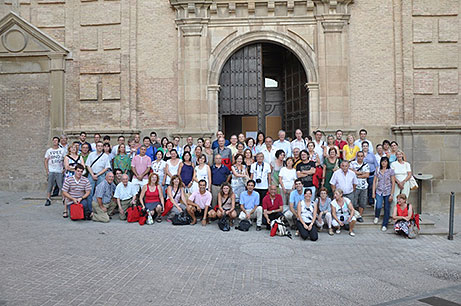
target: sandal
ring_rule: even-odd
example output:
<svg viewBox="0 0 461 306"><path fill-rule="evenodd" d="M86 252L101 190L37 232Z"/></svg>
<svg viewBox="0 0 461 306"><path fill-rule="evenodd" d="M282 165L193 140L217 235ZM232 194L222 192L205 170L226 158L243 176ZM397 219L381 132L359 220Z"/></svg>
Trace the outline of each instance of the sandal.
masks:
<svg viewBox="0 0 461 306"><path fill-rule="evenodd" d="M68 213L67 212L63 212L63 218L68 218Z"/></svg>

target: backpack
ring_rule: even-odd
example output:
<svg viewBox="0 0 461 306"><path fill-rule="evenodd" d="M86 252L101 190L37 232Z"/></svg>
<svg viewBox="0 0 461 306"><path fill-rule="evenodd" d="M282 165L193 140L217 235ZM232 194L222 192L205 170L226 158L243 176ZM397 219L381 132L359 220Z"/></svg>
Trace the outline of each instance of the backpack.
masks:
<svg viewBox="0 0 461 306"><path fill-rule="evenodd" d="M79 203L74 203L70 205L70 219L75 221L76 220L80 220L85 219L84 210L83 205Z"/></svg>
<svg viewBox="0 0 461 306"><path fill-rule="evenodd" d="M271 221L271 236L275 236L275 233L280 236L286 236L292 239L290 230L289 229L287 225L287 221L285 217L283 216L280 217ZM272 230L275 229L274 231Z"/></svg>
<svg viewBox="0 0 461 306"><path fill-rule="evenodd" d="M225 215L218 221L218 225L221 230L224 231L230 231L230 227L228 217L229 216Z"/></svg>
<svg viewBox="0 0 461 306"><path fill-rule="evenodd" d="M248 231L251 226L251 225L250 221L246 220L242 220L241 222L240 220L239 226L235 228L241 231Z"/></svg>
<svg viewBox="0 0 461 306"><path fill-rule="evenodd" d="M172 224L175 225L188 225L192 222L191 218L186 211L184 211L180 213L175 215L172 219Z"/></svg>
<svg viewBox="0 0 461 306"><path fill-rule="evenodd" d="M126 215L127 213L127 222L139 222L139 221L141 214L141 208L137 205L131 205L127 210Z"/></svg>

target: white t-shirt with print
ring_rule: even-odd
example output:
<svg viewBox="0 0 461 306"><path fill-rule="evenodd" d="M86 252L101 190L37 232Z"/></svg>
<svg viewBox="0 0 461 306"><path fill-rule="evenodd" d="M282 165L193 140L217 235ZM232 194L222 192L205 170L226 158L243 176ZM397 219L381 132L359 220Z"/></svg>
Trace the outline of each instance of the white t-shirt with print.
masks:
<svg viewBox="0 0 461 306"><path fill-rule="evenodd" d="M62 173L63 171L63 162L65 154L63 148L53 149L54 148L50 148L46 151L45 158L48 159L48 168L49 172L58 173Z"/></svg>
<svg viewBox="0 0 461 306"><path fill-rule="evenodd" d="M369 174L370 170L369 166L367 163L363 163L359 165L357 161L355 160L351 162L350 167L352 169L357 171L360 167L362 167L359 171L360 172L368 172ZM356 187L357 189L361 189L361 190L369 188L368 187L368 183L366 178L358 178L357 176L358 183ZM364 165L363 168L362 165L363 165Z"/></svg>

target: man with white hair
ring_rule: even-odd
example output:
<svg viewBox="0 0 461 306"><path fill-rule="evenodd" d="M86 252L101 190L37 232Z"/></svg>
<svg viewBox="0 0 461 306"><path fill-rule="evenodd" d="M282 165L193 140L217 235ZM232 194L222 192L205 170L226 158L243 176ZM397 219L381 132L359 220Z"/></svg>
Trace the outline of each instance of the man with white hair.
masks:
<svg viewBox="0 0 461 306"><path fill-rule="evenodd" d="M295 138L291 143L291 148L292 152L295 148L298 148L300 152L301 151L307 149L307 144L305 140L304 138L303 140L303 133L300 129L296 129L295 134Z"/></svg>
<svg viewBox="0 0 461 306"><path fill-rule="evenodd" d="M285 131L283 130L279 130L278 135L279 139L273 143L273 147L275 147L277 151L277 149L282 149L285 153L285 158L291 157L292 156L291 143L287 140L285 139L286 135Z"/></svg>
<svg viewBox="0 0 461 306"><path fill-rule="evenodd" d="M116 199L117 205L119 209L119 216L120 220L126 220L126 212L129 206L136 204L136 197L138 189L138 186L129 181L129 177L127 174L123 174L120 182L117 186L115 190L114 197Z"/></svg>

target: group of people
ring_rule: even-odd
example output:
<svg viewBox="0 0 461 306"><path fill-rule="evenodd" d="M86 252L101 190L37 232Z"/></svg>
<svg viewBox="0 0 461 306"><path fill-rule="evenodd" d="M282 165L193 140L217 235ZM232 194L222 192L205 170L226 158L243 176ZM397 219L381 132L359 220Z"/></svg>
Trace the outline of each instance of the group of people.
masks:
<svg viewBox="0 0 461 306"><path fill-rule="evenodd" d="M256 221L256 230L260 231L263 225L270 229L271 221L283 217L302 239L318 240L318 230L327 229L330 235L339 234L343 228L353 237L355 222L363 222L362 214L367 205L374 206L375 212L374 224L378 224L383 207L382 231L387 231L390 215L395 220L394 227L396 232L407 235L412 221L413 211L411 205L407 203L412 175L410 164L396 142L385 140L374 148L367 136L367 130L361 129L357 141L351 133L343 141L343 132L339 130L324 139L324 133L318 130L313 133L313 137L303 137L303 132L297 129L292 140L287 139L284 131L280 129L277 140L258 131L256 139L248 138L243 134L233 135L227 140L221 130L216 133L216 140L198 138L194 144L193 137L187 137L185 146L180 146L180 137L173 137L172 142L166 137L158 138L155 131L142 139L138 133L126 142L125 136L119 136L116 145L111 146L109 136L94 135L94 143L88 143L86 133L81 131L78 141L68 144L66 136L54 137L52 145L45 153L45 166L48 182L46 206L50 205L52 192L62 190L64 208L63 217L68 218L70 204L77 203L83 204L87 219L108 223L117 211L121 220L125 220L128 207L139 204L158 222L169 221L177 214L188 213L194 225L199 218L204 226L212 220L227 216L232 224L234 219Z"/></svg>

